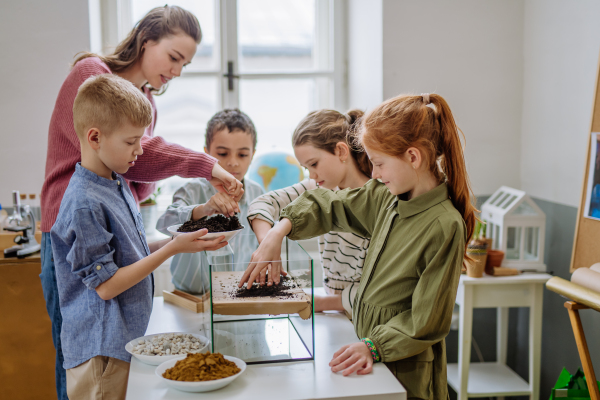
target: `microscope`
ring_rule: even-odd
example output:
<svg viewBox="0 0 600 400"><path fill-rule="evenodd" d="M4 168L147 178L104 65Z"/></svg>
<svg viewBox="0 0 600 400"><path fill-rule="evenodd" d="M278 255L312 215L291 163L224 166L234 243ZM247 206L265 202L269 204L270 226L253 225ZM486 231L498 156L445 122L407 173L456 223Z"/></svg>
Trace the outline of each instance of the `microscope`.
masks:
<svg viewBox="0 0 600 400"><path fill-rule="evenodd" d="M12 257L23 258L41 250L41 245L37 243L35 238L36 222L35 217L29 205L21 206L19 191L13 191L13 213L8 219L4 230L12 232L20 232L21 234L15 237L14 241L16 245L4 250L4 258Z"/></svg>

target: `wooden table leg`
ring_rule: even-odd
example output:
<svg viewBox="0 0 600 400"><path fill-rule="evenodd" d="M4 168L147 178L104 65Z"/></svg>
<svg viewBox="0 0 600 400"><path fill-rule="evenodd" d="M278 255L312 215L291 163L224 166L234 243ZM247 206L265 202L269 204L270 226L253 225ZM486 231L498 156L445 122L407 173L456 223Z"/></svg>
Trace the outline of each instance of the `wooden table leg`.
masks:
<svg viewBox="0 0 600 400"><path fill-rule="evenodd" d="M567 301L564 305L568 310L569 315L573 330L577 346L590 394L591 400L600 400L600 393L596 382L596 378L584 333L578 310L589 308L574 301Z"/></svg>

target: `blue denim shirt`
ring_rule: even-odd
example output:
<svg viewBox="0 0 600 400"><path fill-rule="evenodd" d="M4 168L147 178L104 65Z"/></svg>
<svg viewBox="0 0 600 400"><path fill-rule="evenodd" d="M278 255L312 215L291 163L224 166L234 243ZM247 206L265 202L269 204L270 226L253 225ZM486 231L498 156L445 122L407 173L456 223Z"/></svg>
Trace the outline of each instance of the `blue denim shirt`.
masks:
<svg viewBox="0 0 600 400"><path fill-rule="evenodd" d="M120 176L114 173L114 180L103 178L88 170L78 163L62 200L57 220L51 230L51 239L55 265L60 307L63 320L61 338L65 369L73 368L98 355L107 356L130 362L130 355L124 350L127 342L143 335L146 331L152 309L153 279L151 274L134 286L109 301L102 300L94 289L112 277L118 269L134 263L150 254L141 217L126 181Z"/></svg>

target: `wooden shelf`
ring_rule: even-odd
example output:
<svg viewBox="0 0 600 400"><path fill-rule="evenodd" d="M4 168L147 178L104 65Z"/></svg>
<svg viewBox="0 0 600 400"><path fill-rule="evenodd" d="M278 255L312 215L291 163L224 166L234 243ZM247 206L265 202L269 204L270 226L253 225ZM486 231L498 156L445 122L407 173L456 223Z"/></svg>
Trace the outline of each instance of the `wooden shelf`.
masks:
<svg viewBox="0 0 600 400"><path fill-rule="evenodd" d="M504 364L491 362L485 363L471 363L470 365L467 394L468 397L491 397L508 396L531 395L530 385L511 369ZM459 387L458 364L454 363L447 365L448 384L456 391Z"/></svg>

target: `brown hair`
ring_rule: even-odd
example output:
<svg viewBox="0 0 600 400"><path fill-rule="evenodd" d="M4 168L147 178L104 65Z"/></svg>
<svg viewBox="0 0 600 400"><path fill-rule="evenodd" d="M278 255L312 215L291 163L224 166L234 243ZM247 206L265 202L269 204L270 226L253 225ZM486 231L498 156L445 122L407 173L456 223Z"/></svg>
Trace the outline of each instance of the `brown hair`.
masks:
<svg viewBox="0 0 600 400"><path fill-rule="evenodd" d="M137 127L148 127L152 121L152 105L142 92L135 87L131 82L112 74L102 74L89 77L79 88L73 107L73 120L75 130L79 138L83 138L86 132L93 127L98 129L104 133L109 134L127 122Z"/></svg>
<svg viewBox="0 0 600 400"><path fill-rule="evenodd" d="M98 57L106 64L113 73L125 70L137 62L141 57L143 53L142 47L147 41L151 40L157 42L167 36L183 33L191 37L198 45L201 41L202 35L200 25L195 15L181 7L166 5L162 7L157 7L149 11L134 27L127 37L116 48L112 54L104 56L88 52L81 52L74 62L73 66L83 59L90 57ZM158 95L164 93L167 86L165 85ZM158 92L158 89L150 88L154 92Z"/></svg>
<svg viewBox="0 0 600 400"><path fill-rule="evenodd" d="M367 148L400 158L411 147L417 147L422 153L427 167L440 183L446 181L452 203L464 219L467 229L467 238L471 238L475 225L477 211L473 204L475 200L467 173L462 145L459 134L460 130L457 126L449 106L442 96L434 94L420 96L412 95L401 95L390 99L381 104L364 116L357 137L359 143ZM429 96L429 102L425 101Z"/></svg>
<svg viewBox="0 0 600 400"><path fill-rule="evenodd" d="M352 157L361 173L371 178L372 165L366 154L362 149L352 145L352 131L365 113L361 110L351 110L344 114L334 110L322 109L308 114L298 125L293 133L292 142L294 147L307 144L334 154L337 143L342 142L348 144Z"/></svg>
<svg viewBox="0 0 600 400"><path fill-rule="evenodd" d="M248 115L237 109L225 109L218 112L208 121L205 136L205 145L207 149L209 149L214 137L215 133L223 129L227 128L230 133L236 130L240 130L250 135L253 143L253 150L256 150L257 140L257 135L255 127Z"/></svg>

